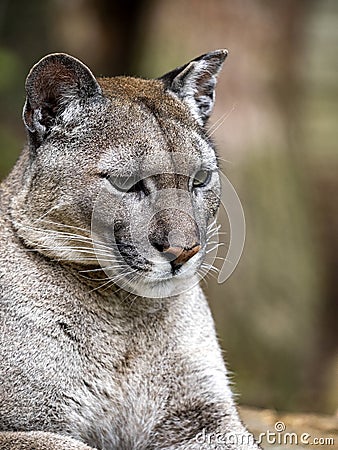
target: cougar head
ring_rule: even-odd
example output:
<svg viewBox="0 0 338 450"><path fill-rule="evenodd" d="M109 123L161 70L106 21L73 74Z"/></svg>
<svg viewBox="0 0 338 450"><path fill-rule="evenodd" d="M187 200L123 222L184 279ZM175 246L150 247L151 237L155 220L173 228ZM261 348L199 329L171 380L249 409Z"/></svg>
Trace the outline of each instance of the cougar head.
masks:
<svg viewBox="0 0 338 450"><path fill-rule="evenodd" d="M45 57L32 68L26 80L26 99L23 116L28 135L28 144L24 151L24 167L20 189L13 198L11 209L13 224L26 244L49 258L79 267L89 275L104 269L109 283L142 296L171 296L190 285L205 258L208 239L208 226L215 215L219 205L220 185L217 159L213 145L207 133L206 124L214 104L216 79L227 54L227 50L217 50L201 56L157 79L148 80L128 77L120 77L96 79L83 63L66 54L52 54Z"/></svg>

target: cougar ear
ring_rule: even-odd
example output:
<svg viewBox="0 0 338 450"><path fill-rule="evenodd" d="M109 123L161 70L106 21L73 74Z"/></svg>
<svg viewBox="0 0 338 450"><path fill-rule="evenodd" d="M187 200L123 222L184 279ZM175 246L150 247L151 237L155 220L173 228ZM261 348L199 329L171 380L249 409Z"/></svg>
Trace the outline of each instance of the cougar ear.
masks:
<svg viewBox="0 0 338 450"><path fill-rule="evenodd" d="M201 125L205 124L211 113L215 99L215 88L218 74L228 53L229 52L224 49L207 53L172 71L164 75L160 78L167 89L177 95L183 102L187 104L190 110L193 115Z"/></svg>
<svg viewBox="0 0 338 450"><path fill-rule="evenodd" d="M101 89L95 78L89 69L77 59L66 54L58 53L54 53L46 56L33 66L27 77L25 86L26 90L26 100L23 112L23 118L25 125L32 137L41 141L54 123L56 118L66 109L69 104L75 100L84 100L101 94Z"/></svg>

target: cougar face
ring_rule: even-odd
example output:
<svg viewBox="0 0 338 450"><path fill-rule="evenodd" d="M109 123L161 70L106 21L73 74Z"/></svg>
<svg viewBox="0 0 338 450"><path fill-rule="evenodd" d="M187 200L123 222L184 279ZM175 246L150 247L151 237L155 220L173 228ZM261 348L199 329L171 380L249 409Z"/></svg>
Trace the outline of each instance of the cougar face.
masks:
<svg viewBox="0 0 338 450"><path fill-rule="evenodd" d="M173 296L180 287L189 285L203 262L208 244L207 229L219 206L220 186L217 159L213 146L206 132L205 125L213 106L216 77L226 56L226 51L220 50L202 56L156 80L147 80L125 77L119 77L96 80L87 67L74 58L63 54L48 55L33 67L26 81L27 97L23 116L30 140L23 159L26 169L21 189L13 199L11 212L14 226L27 245L50 258L78 266L90 276L104 271L107 277L106 285L116 285L142 296Z"/></svg>

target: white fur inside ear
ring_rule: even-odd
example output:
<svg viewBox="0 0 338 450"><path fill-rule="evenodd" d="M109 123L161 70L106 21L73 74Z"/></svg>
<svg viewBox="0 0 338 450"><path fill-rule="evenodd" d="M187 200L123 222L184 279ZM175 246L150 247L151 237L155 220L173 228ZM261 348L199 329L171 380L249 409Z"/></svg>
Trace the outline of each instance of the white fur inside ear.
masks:
<svg viewBox="0 0 338 450"><path fill-rule="evenodd" d="M200 70L196 70L196 62L191 62L186 68L179 76L174 79L172 87L174 91L178 92L180 94L179 96L184 103L186 103L189 108L191 113L201 126L203 123L195 97L198 92L197 86L197 82Z"/></svg>
<svg viewBox="0 0 338 450"><path fill-rule="evenodd" d="M198 61L192 61L182 72L177 75L172 84L172 90L189 108L191 113L200 125L204 125L211 113L215 102L215 90L217 79L217 75L220 69L220 67L215 71L207 60L202 60Z"/></svg>
<svg viewBox="0 0 338 450"><path fill-rule="evenodd" d="M45 126L41 124L42 116L41 108L39 108L33 111L33 122L35 130L41 135L41 136L45 134L46 130L46 126Z"/></svg>
<svg viewBox="0 0 338 450"><path fill-rule="evenodd" d="M89 69L77 59L65 54L59 53L55 53L42 58L38 63L33 66L26 79L26 101L23 113L24 122L27 128L30 133L31 143L34 146L40 145L50 129L55 126L60 118L65 123L70 123L80 113L80 105L85 103L87 100L102 97L102 92L101 87Z"/></svg>
<svg viewBox="0 0 338 450"><path fill-rule="evenodd" d="M198 108L196 102L192 96L187 96L183 98L184 103L186 103L189 108L191 113L200 125L203 125L204 123L204 122L201 116Z"/></svg>
<svg viewBox="0 0 338 450"><path fill-rule="evenodd" d="M62 121L66 124L71 123L74 119L80 115L81 108L79 100L74 100L68 104L62 113L61 116Z"/></svg>

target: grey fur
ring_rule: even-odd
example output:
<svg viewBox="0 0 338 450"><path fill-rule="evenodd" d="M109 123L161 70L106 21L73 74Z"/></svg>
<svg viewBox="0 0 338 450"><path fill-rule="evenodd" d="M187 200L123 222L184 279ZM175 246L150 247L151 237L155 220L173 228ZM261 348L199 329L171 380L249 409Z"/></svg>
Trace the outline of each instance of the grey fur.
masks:
<svg viewBox="0 0 338 450"><path fill-rule="evenodd" d="M202 82L214 87L216 76L225 58L225 51L212 52L158 80L143 80L124 77L96 80L88 69L73 57L61 54L47 56L31 70L26 83L27 98L24 110L24 119L28 134L28 143L15 167L0 189L1 266L0 271L1 326L0 375L0 449L51 450L85 450L88 446L102 450L240 449L258 449L238 417L209 308L200 286L195 286L188 292L172 296L172 286L181 284L194 275L205 255L207 222L217 211L219 186L215 152L203 126L213 104L202 99L199 103L198 85L201 81L193 70L204 70ZM186 235L186 242L202 241L203 249L185 263L185 275L167 275L166 281L155 283L159 268L139 255L130 238L130 209L140 195L154 195L162 188L178 188L188 193L187 177L169 174L175 152L184 154L183 168L188 172L191 161L208 166L213 173L208 185L200 188L189 213L176 216L167 209L161 219L167 226L157 234L159 222L155 222L149 232L153 241L163 240L175 224ZM134 174L141 169L134 164L142 160L142 170L148 171L149 161L158 160L163 164L162 175L148 176L141 191L123 196L115 189L109 204L103 202L102 226L103 234L110 232L109 210L119 211L120 225L116 233L125 253L125 261L131 260L137 273L144 273L154 280L152 289L165 295L153 299L130 294L111 283L101 288L106 281L95 256L91 234L92 213L101 190L109 185L108 177ZM200 444L195 438L201 433L239 434L252 443L225 446L211 439L211 443ZM117 262L116 248L112 246L108 254L110 259ZM185 101L185 91L190 98L192 82L195 86L194 100ZM191 222L192 216L201 231L200 237ZM142 229L142 213L136 227ZM136 289L142 290L142 281L137 281ZM170 270L170 260L162 266ZM82 270L91 270L85 278ZM126 279L125 287L133 284Z"/></svg>

